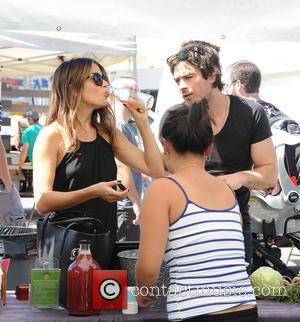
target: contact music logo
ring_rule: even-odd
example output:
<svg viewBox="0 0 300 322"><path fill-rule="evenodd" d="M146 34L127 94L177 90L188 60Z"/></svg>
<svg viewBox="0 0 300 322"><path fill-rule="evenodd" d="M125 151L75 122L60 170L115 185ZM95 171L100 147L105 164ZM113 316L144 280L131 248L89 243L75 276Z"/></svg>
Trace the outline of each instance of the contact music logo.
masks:
<svg viewBox="0 0 300 322"><path fill-rule="evenodd" d="M127 295L126 291L127 283L127 274L128 274L126 270L93 270L93 309L120 309L127 308Z"/></svg>

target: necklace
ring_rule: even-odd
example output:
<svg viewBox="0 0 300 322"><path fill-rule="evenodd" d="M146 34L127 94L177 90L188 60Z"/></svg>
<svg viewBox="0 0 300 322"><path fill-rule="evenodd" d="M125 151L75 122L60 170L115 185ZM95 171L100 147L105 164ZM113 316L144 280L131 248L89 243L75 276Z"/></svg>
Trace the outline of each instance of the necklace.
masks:
<svg viewBox="0 0 300 322"><path fill-rule="evenodd" d="M176 172L180 172L188 168L190 168L195 167L200 168L201 171L205 171L204 167L202 166L204 165L197 164L193 164L191 165L185 166L176 171Z"/></svg>

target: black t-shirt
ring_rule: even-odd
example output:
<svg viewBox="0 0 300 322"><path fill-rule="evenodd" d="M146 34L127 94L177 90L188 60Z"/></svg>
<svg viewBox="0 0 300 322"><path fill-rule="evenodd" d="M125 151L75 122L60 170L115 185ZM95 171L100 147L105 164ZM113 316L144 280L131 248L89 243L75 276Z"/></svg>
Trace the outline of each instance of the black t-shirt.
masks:
<svg viewBox="0 0 300 322"><path fill-rule="evenodd" d="M253 167L253 162L251 158L251 145L267 139L272 135L267 117L262 107L254 101L235 96L230 96L230 107L228 116L225 124L221 131L214 137L214 143L212 155L206 165L206 169L212 173L216 172L222 174L229 174L245 170L249 170ZM244 213L248 212L248 204L250 192L248 188L243 187L235 191L238 200L241 212Z"/></svg>
<svg viewBox="0 0 300 322"><path fill-rule="evenodd" d="M247 170L251 169L253 164L251 157L251 152L250 147L251 145L266 139L272 135L268 121L264 111L261 106L254 101L235 96L230 96L230 107L228 116L223 128L214 138L214 145L212 155L206 165L207 170L211 171L218 170L223 173L226 174L234 173L238 171Z"/></svg>
<svg viewBox="0 0 300 322"><path fill-rule="evenodd" d="M250 170L254 164L251 158L251 145L267 139L272 135L267 117L261 105L252 100L248 100L240 97L230 95L230 105L228 117L223 128L214 138L213 150L209 160L206 162L206 170L215 175L222 174L230 174L239 171ZM241 212L245 214L248 210L248 204L250 192L248 188L243 187L235 192L238 200ZM161 128L166 116L166 112L161 120L160 127ZM170 109L177 108L175 106Z"/></svg>

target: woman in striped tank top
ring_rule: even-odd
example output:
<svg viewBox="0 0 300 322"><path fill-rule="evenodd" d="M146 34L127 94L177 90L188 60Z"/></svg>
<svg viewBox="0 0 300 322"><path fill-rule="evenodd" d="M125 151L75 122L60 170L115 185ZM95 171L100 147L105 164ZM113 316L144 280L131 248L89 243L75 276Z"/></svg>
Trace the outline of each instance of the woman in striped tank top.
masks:
<svg viewBox="0 0 300 322"><path fill-rule="evenodd" d="M209 156L212 147L213 135L211 124L207 111L208 107L207 101L204 99L190 108L183 103L168 111L161 133L166 167L173 175L155 180L146 192L142 207L142 218L139 256L136 266L136 276L137 286L143 291L138 297L139 305L143 307L151 305L153 298L151 290L158 278L162 261L165 260L169 268L170 278L167 302L168 320L173 321L257 321L257 311L255 297L246 270L245 255L240 213L235 195L224 182L206 172L204 168L205 158ZM145 297L145 286L149 293Z"/></svg>

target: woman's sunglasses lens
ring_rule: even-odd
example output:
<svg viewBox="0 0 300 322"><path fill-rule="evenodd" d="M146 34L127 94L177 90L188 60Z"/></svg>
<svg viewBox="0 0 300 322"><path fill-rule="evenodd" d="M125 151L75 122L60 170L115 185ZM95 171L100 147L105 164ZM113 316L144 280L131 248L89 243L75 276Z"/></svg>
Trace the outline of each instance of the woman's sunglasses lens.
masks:
<svg viewBox="0 0 300 322"><path fill-rule="evenodd" d="M104 77L102 76L104 75L98 74L94 74L93 77L93 79L96 85L98 86L102 86Z"/></svg>

